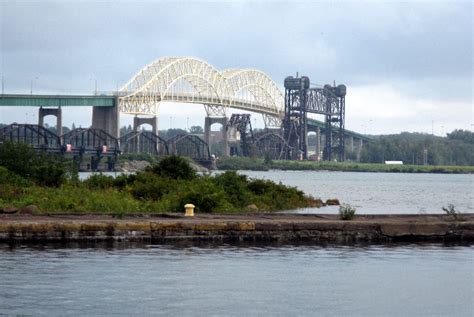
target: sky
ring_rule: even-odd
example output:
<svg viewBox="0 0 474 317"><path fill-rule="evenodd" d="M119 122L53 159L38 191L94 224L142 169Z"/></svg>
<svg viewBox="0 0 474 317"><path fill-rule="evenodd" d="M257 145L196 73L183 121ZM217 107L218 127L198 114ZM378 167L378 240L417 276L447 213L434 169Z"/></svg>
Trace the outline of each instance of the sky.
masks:
<svg viewBox="0 0 474 317"><path fill-rule="evenodd" d="M297 74L307 75L316 86L334 82L347 85L346 108L346 128L362 133L371 134L388 134L406 131L443 135L455 129L473 130L473 5L471 1L185 1L20 1L0 0L0 70L4 93L65 94L94 94L96 82L98 91L115 91L147 64L164 56L191 56L204 60L220 70L231 68L254 68L265 72L283 89L284 77ZM177 104L163 104L158 111L159 129L180 128L204 124L205 111L201 105ZM2 107L0 111L0 123L22 122L37 123L37 108L20 108ZM87 127L91 124L91 108L68 108L63 110L63 124ZM128 125L133 118L128 115L121 115L121 125ZM261 115L253 115L254 125L262 127ZM54 124L54 118L48 116L47 123Z"/></svg>

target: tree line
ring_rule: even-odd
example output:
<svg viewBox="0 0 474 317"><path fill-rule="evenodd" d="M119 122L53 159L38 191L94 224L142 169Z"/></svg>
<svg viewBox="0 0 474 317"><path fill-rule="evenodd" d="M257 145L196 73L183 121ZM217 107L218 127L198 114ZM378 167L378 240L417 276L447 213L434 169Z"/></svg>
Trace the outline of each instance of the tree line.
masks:
<svg viewBox="0 0 474 317"><path fill-rule="evenodd" d="M375 136L373 141L365 144L361 152L361 162L370 163L382 163L385 161L401 161L405 164L421 165L425 164L430 165L453 165L474 166L474 133L467 130L455 130L444 137L434 136L430 134L420 133L412 133L404 132L399 134Z"/></svg>

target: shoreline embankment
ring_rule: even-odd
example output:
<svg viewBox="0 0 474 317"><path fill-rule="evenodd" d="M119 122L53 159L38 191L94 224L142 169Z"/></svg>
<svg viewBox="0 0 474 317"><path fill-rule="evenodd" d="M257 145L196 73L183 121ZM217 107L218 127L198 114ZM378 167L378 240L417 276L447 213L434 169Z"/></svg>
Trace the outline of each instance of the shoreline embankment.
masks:
<svg viewBox="0 0 474 317"><path fill-rule="evenodd" d="M103 215L65 215L43 216L19 215L0 215L0 242L17 243L29 242L38 243L46 242L115 241L161 242L168 241L211 241L215 242L248 241L267 241L294 242L303 241L345 243L360 242L372 243L395 242L474 242L474 214L463 214L463 221L455 221L447 215L428 214L424 215L359 215L352 221L342 221L335 215L270 214L263 213L259 214L233 215L200 214L193 217L185 217L181 214L144 215L119 219Z"/></svg>

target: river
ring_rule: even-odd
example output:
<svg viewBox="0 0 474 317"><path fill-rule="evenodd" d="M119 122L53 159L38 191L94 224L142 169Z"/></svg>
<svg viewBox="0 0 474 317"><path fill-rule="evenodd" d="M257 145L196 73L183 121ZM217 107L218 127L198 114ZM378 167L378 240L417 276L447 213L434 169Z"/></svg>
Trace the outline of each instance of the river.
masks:
<svg viewBox="0 0 474 317"><path fill-rule="evenodd" d="M373 245L369 246L317 245L150 245L118 244L114 246L81 247L76 245L68 246L16 246L0 245L0 315L60 316L65 315L112 316L155 315L178 316L473 316L474 247L458 245Z"/></svg>

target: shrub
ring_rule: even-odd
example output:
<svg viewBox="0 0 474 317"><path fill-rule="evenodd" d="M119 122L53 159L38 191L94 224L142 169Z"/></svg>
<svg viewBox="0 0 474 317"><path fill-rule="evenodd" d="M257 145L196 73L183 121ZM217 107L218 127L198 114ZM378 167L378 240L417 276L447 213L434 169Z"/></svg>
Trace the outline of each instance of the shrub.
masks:
<svg viewBox="0 0 474 317"><path fill-rule="evenodd" d="M107 176L100 173L101 174L95 174L84 180L83 182L88 188L93 189L104 189L113 187L115 182L113 177L111 176Z"/></svg>
<svg viewBox="0 0 474 317"><path fill-rule="evenodd" d="M179 205L175 206L175 211L182 211L185 204L190 203L194 204L196 207L196 212L200 212L209 213L229 211L235 208L227 200L226 194L222 187L217 186L209 177L201 177L193 182L187 182L187 187L181 186L186 189L179 193Z"/></svg>
<svg viewBox="0 0 474 317"><path fill-rule="evenodd" d="M33 168L33 181L39 185L48 186L58 187L66 181L67 177L67 172L65 166L65 162L64 158L58 155L41 153L35 157Z"/></svg>
<svg viewBox="0 0 474 317"><path fill-rule="evenodd" d="M133 182L137 179L136 174L132 174L126 175L127 174L122 174L115 177L114 182L114 187L118 188L119 189L123 189L127 186L133 184Z"/></svg>
<svg viewBox="0 0 474 317"><path fill-rule="evenodd" d="M12 172L23 177L28 178L33 177L33 168L36 154L34 150L26 144L22 143L15 144L10 142L7 142L0 145L0 165L5 167Z"/></svg>
<svg viewBox="0 0 474 317"><path fill-rule="evenodd" d="M12 172L20 176L31 180L39 185L56 187L62 184L67 178L67 171L65 161L62 157L56 154L36 153L35 150L26 144L20 143L16 144L7 142L0 146L0 165L5 167Z"/></svg>
<svg viewBox="0 0 474 317"><path fill-rule="evenodd" d="M264 210L285 210L299 208L307 205L308 201L303 192L293 187L286 186L281 183L277 184L269 180L255 179L248 183L247 188L254 194L252 199L259 209Z"/></svg>
<svg viewBox="0 0 474 317"><path fill-rule="evenodd" d="M228 201L234 206L238 207L242 207L246 206L251 203L251 193L247 187L248 181L247 176L238 174L234 171L226 171L226 172L216 176L212 179L216 185L224 190L227 196Z"/></svg>
<svg viewBox="0 0 474 317"><path fill-rule="evenodd" d="M152 167L151 171L157 175L168 178L175 179L191 180L196 178L196 173L190 165L187 160L179 156L172 155L164 158L157 164Z"/></svg>
<svg viewBox="0 0 474 317"><path fill-rule="evenodd" d="M341 220L351 220L354 218L356 211L356 209L350 205L348 204L344 204L339 207L339 216Z"/></svg>
<svg viewBox="0 0 474 317"><path fill-rule="evenodd" d="M454 205L453 204L449 204L447 208L446 207L442 207L442 210L445 211L446 215L450 217L453 221L465 221L465 220L461 213L457 210L456 210Z"/></svg>
<svg viewBox="0 0 474 317"><path fill-rule="evenodd" d="M2 166L0 166L0 184L3 185L9 185L23 187L28 187L32 185L31 181L28 180L12 172L6 168Z"/></svg>
<svg viewBox="0 0 474 317"><path fill-rule="evenodd" d="M168 193L176 189L176 182L172 180L161 177L149 172L146 172L137 174L134 181L130 186L130 191L133 196L137 199L148 200L157 200L161 199L163 195Z"/></svg>

